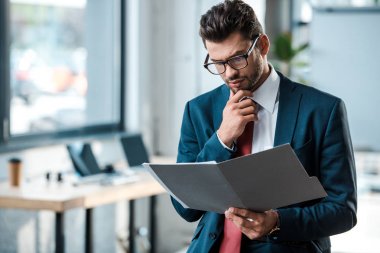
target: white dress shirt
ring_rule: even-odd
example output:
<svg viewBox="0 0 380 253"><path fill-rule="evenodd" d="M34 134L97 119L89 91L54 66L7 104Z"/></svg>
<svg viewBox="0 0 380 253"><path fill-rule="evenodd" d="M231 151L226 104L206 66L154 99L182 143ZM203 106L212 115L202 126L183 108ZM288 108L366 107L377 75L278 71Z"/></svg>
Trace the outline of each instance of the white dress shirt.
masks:
<svg viewBox="0 0 380 253"><path fill-rule="evenodd" d="M264 82L253 94L252 98L259 106L258 116L258 120L254 122L252 153L256 153L262 151L273 148L276 125L278 110L278 103L280 78L276 71L270 66L271 71L269 76ZM220 142L226 149L232 150L222 142L218 136Z"/></svg>
<svg viewBox="0 0 380 253"><path fill-rule="evenodd" d="M252 149L252 153L256 153L262 151L273 148L276 125L278 110L278 104L280 77L271 65L271 73L261 86L253 93L253 99L259 106L258 116L258 120L254 124L253 142Z"/></svg>

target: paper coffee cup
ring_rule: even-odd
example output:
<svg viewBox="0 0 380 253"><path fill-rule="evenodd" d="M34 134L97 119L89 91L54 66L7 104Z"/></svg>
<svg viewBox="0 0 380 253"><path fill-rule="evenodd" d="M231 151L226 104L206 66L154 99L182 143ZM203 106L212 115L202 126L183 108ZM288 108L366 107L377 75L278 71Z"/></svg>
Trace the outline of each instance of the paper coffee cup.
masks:
<svg viewBox="0 0 380 253"><path fill-rule="evenodd" d="M11 186L16 187L20 186L21 185L22 173L22 163L20 159L16 158L11 158L8 163L9 171L9 182Z"/></svg>

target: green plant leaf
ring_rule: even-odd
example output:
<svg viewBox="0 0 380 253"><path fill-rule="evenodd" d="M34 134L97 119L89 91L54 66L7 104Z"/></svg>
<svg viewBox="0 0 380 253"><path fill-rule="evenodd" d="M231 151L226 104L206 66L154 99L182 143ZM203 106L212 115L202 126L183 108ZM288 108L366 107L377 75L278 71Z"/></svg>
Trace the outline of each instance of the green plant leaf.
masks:
<svg viewBox="0 0 380 253"><path fill-rule="evenodd" d="M275 48L275 54L276 56L279 60L288 62L293 58L295 53L291 45L291 37L290 33L282 33L284 34L280 34L275 40L274 46Z"/></svg>

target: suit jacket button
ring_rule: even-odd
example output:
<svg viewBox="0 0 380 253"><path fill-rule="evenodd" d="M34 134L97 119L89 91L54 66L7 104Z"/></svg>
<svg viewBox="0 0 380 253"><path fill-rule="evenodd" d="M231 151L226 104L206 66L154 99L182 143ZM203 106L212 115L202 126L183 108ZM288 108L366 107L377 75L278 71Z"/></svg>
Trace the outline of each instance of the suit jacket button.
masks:
<svg viewBox="0 0 380 253"><path fill-rule="evenodd" d="M216 235L215 233L210 233L209 236L210 239L215 240L217 236Z"/></svg>

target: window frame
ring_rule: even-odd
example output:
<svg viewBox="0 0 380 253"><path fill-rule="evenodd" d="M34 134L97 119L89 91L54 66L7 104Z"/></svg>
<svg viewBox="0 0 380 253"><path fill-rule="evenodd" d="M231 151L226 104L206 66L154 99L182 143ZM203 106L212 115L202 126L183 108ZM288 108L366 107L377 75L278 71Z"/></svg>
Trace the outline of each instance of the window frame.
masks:
<svg viewBox="0 0 380 253"><path fill-rule="evenodd" d="M126 62L125 58L126 48L126 4L124 0L119 0L120 12L120 63L120 85L119 121L114 123L103 124L84 126L66 130L55 131L43 133L34 133L11 136L10 131L10 97L11 99L10 88L11 85L10 80L10 0L0 1L0 37L2 38L0 41L0 153L15 151L30 148L47 145L65 143L79 139L92 139L113 136L125 132L125 90L126 70L125 66Z"/></svg>

